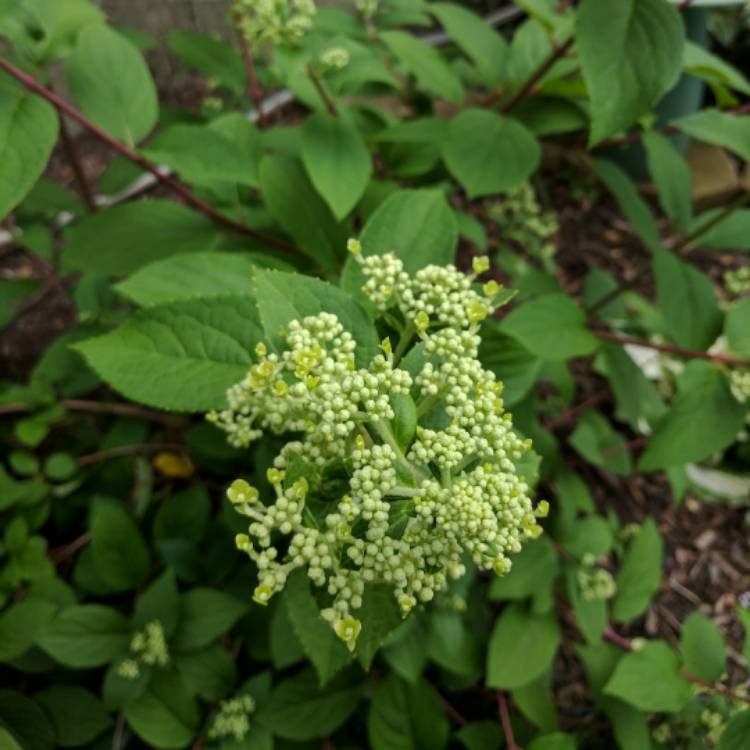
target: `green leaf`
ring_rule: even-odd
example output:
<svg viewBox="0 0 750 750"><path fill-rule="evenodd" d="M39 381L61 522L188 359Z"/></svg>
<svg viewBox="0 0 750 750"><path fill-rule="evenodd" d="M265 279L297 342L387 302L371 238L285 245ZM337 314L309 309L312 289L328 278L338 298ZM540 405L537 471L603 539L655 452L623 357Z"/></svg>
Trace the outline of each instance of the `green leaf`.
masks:
<svg viewBox="0 0 750 750"><path fill-rule="evenodd" d="M557 711L550 687L550 671L527 685L514 689L511 693L511 697L521 713L543 732L553 732L558 728Z"/></svg>
<svg viewBox="0 0 750 750"><path fill-rule="evenodd" d="M384 657L393 671L404 679L413 684L417 682L425 667L428 660L427 648L429 633L428 616L423 612L410 616L396 629L386 643L383 652Z"/></svg>
<svg viewBox="0 0 750 750"><path fill-rule="evenodd" d="M225 40L216 39L206 34L189 31L172 31L167 38L167 44L170 50L176 54L185 66L205 74L210 78L216 79L238 96L243 96L247 88L247 74L240 54L234 45L227 44Z"/></svg>
<svg viewBox="0 0 750 750"><path fill-rule="evenodd" d="M554 293L541 296L514 309L501 321L500 330L518 340L526 349L542 358L550 360L563 360L590 354L598 347L598 341L586 328L586 316L573 299L563 293Z"/></svg>
<svg viewBox="0 0 750 750"><path fill-rule="evenodd" d="M98 498L93 503L90 522L91 546L97 570L99 574L112 591L127 591L135 588L148 573L150 565L148 549L136 523L124 504L107 498Z"/></svg>
<svg viewBox="0 0 750 750"><path fill-rule="evenodd" d="M0 163L2 167L0 178L0 216L6 216L19 204L34 186L44 170L56 142L58 133L58 117L54 108L41 98L29 92L7 76L4 72L0 72Z"/></svg>
<svg viewBox="0 0 750 750"><path fill-rule="evenodd" d="M750 83L740 71L698 43L687 40L684 48L683 59L683 64L685 71L707 82L711 85L722 84L742 93L750 95Z"/></svg>
<svg viewBox="0 0 750 750"><path fill-rule="evenodd" d="M470 58L479 71L485 83L489 86L497 85L501 82L509 51L507 41L483 19L460 5L440 2L431 4L427 7L461 50Z"/></svg>
<svg viewBox="0 0 750 750"><path fill-rule="evenodd" d="M693 697L692 685L679 672L679 658L664 641L650 641L640 650L628 653L619 662L612 676L604 687L604 693L621 699L638 709L650 712L675 712L683 708Z"/></svg>
<svg viewBox="0 0 750 750"><path fill-rule="evenodd" d="M325 268L333 268L346 249L347 229L339 225L328 206L320 197L307 176L299 160L280 154L267 154L261 161L259 174L262 198L269 212L275 220L295 241L302 250Z"/></svg>
<svg viewBox="0 0 750 750"><path fill-rule="evenodd" d="M615 430L604 416L597 411L588 411L577 417L575 429L569 439L570 443L582 457L594 465L603 467L619 475L626 476L630 473L632 468L628 443L625 437Z"/></svg>
<svg viewBox="0 0 750 750"><path fill-rule="evenodd" d="M503 737L502 729L496 721L488 721L482 721L470 722L459 729L455 734L456 739L468 750L497 750L502 747Z"/></svg>
<svg viewBox="0 0 750 750"><path fill-rule="evenodd" d="M678 119L671 123L678 129L699 140L727 148L746 162L750 161L750 116L739 116L713 109L706 109Z"/></svg>
<svg viewBox="0 0 750 750"><path fill-rule="evenodd" d="M693 361L687 366L679 381L679 391L669 410L657 424L653 434L639 463L640 470L649 471L677 466L702 460L729 446L742 428L747 410L732 397L725 374L710 363Z"/></svg>
<svg viewBox="0 0 750 750"><path fill-rule="evenodd" d="M365 670L369 670L375 655L387 638L403 621L399 608L394 598L392 586L385 584L368 584L365 588L362 606L358 611L357 617L362 623L362 629L356 643L356 655Z"/></svg>
<svg viewBox="0 0 750 750"><path fill-rule="evenodd" d="M491 581L488 595L491 600L517 600L529 597L537 597L542 594L549 599L549 592L558 572L558 555L548 538L544 537L537 540L531 540L524 544L520 552L513 556L511 571L503 576L494 576Z"/></svg>
<svg viewBox="0 0 750 750"><path fill-rule="evenodd" d="M58 609L57 605L47 601L25 599L5 609L0 615L0 662L10 661L20 656L33 646L38 635L47 625Z"/></svg>
<svg viewBox="0 0 750 750"><path fill-rule="evenodd" d="M371 157L360 134L349 118L341 112L335 117L325 112L318 112L306 118L302 130L302 158L307 173L315 188L327 203L336 219L341 220L354 208L361 198L370 179L372 171Z"/></svg>
<svg viewBox="0 0 750 750"><path fill-rule="evenodd" d="M112 722L104 706L98 697L89 691L76 685L54 685L35 694L34 699L43 706L51 718L57 738L57 743L62 747L76 747L89 743L109 728Z"/></svg>
<svg viewBox="0 0 750 750"><path fill-rule="evenodd" d="M230 630L238 620L248 612L250 606L235 597L213 589L203 588L193 588L180 596L180 621L172 646L178 651L185 651L205 647Z"/></svg>
<svg viewBox="0 0 750 750"><path fill-rule="evenodd" d="M528 746L528 750L576 750L578 746L575 737L569 734L558 732L535 738Z"/></svg>
<svg viewBox="0 0 750 750"><path fill-rule="evenodd" d="M459 105L463 98L463 90L460 80L453 71L442 59L437 51L413 35L402 31L387 31L379 33L380 38L389 50L410 74L415 77L419 85L429 92Z"/></svg>
<svg viewBox="0 0 750 750"><path fill-rule="evenodd" d="M227 296L223 297L189 300L147 309L138 313L114 331L78 344L74 347L84 355L93 369L114 388L129 398L159 408L183 411L202 411L224 407L226 390L246 375L256 344L263 339L256 303L250 296Z"/></svg>
<svg viewBox="0 0 750 750"><path fill-rule="evenodd" d="M596 172L616 199L620 208L627 219L652 252L657 252L661 247L660 235L656 221L650 208L638 191L634 183L624 170L612 162L602 159L594 159L593 164Z"/></svg>
<svg viewBox="0 0 750 750"><path fill-rule="evenodd" d="M137 601L133 617L133 624L136 629L141 630L149 623L156 620L160 623L167 639L173 636L178 626L180 613L180 602L175 575L172 570L167 570L151 584Z"/></svg>
<svg viewBox="0 0 750 750"><path fill-rule="evenodd" d="M663 0L622 0L614 4L593 0L581 0L576 19L576 38L583 75L591 97L592 123L590 141L592 145L628 127L645 114L677 83L680 73L685 33L679 12Z"/></svg>
<svg viewBox="0 0 750 750"><path fill-rule="evenodd" d="M216 701L226 696L232 689L236 680L237 672L234 659L226 649L217 644L205 648L178 655L175 660L176 667L185 684L191 693L195 694L208 701Z"/></svg>
<svg viewBox="0 0 750 750"><path fill-rule="evenodd" d="M534 135L517 120L486 110L472 108L465 110L451 120L442 153L447 168L464 188L470 198L500 193L518 186L530 177L538 166L541 158L541 149Z"/></svg>
<svg viewBox="0 0 750 750"><path fill-rule="evenodd" d="M197 297L205 297L229 294L251 294L251 276L256 265L265 265L263 255L252 253L222 252L215 251L179 254L144 266L126 280L115 285L116 290L137 304L146 307Z"/></svg>
<svg viewBox="0 0 750 750"><path fill-rule="evenodd" d="M724 729L715 750L744 750L750 742L750 712L746 711L741 711L732 717Z"/></svg>
<svg viewBox="0 0 750 750"><path fill-rule="evenodd" d="M72 94L83 114L113 137L132 145L146 136L156 124L158 116L158 101L155 85L141 53L131 42L108 26L101 24L86 28L79 36L73 53L66 61L65 71L68 84Z"/></svg>
<svg viewBox="0 0 750 750"><path fill-rule="evenodd" d="M136 734L150 746L167 750L185 747L193 741L199 720L198 706L175 671L166 671L162 670L155 675L147 690L124 707L125 717Z"/></svg>
<svg viewBox="0 0 750 750"><path fill-rule="evenodd" d="M0 689L0 730L5 729L5 735L0 731L0 747L6 750L5 739L10 735L10 740L7 745L8 750L13 750L15 744L24 750L53 750L56 746L56 739L54 730L43 710L33 701L23 695L7 689Z"/></svg>
<svg viewBox="0 0 750 750"><path fill-rule="evenodd" d="M63 268L66 272L80 270L109 275L131 274L142 266L179 253L211 250L222 236L211 221L180 204L165 200L141 200L112 207L87 217L66 232L66 244L62 257Z"/></svg>
<svg viewBox="0 0 750 750"><path fill-rule="evenodd" d="M344 723L355 710L361 698L360 687L339 679L325 688L319 688L318 680L313 670L307 669L290 678L279 683L274 689L269 702L257 715L259 720L281 738L298 741L313 740L328 736Z"/></svg>
<svg viewBox="0 0 750 750"><path fill-rule="evenodd" d="M168 497L160 506L154 519L153 533L156 539L183 539L197 543L203 538L211 514L211 502L207 492L203 485L198 484Z"/></svg>
<svg viewBox="0 0 750 750"><path fill-rule="evenodd" d="M130 640L130 627L127 619L119 612L109 607L95 604L73 606L62 610L42 630L35 640L38 646L61 664L76 669L101 666L108 663L127 651Z"/></svg>
<svg viewBox="0 0 750 750"><path fill-rule="evenodd" d="M542 363L540 358L532 354L515 339L499 331L499 323L492 321L484 326L482 333L482 341L480 345L479 356L484 367L492 371L503 384L502 398L506 406L512 406L522 400L530 391L537 379Z"/></svg>
<svg viewBox="0 0 750 750"><path fill-rule="evenodd" d="M692 675L711 682L719 680L724 672L726 667L727 651L723 636L713 621L701 612L694 612L682 623L681 648L684 668Z"/></svg>
<svg viewBox="0 0 750 750"><path fill-rule="evenodd" d="M673 220L675 228L682 232L686 231L692 216L692 175L686 160L670 139L656 131L648 131L642 140L646 153L650 173L656 185L661 205L667 215Z"/></svg>
<svg viewBox="0 0 750 750"><path fill-rule="evenodd" d="M253 187L257 185L257 159L253 161L217 129L202 125L176 124L161 133L140 151L151 161L169 167L185 181L192 184L210 188L222 183L231 183Z"/></svg>
<svg viewBox="0 0 750 750"><path fill-rule="evenodd" d="M440 609L433 612L430 621L429 637L427 646L429 658L444 669L454 674L469 677L478 677L482 671L483 644L480 634L470 621L461 613L449 610Z"/></svg>
<svg viewBox="0 0 750 750"><path fill-rule="evenodd" d="M656 280L657 297L669 334L680 345L687 348L705 350L715 341L721 330L723 318L712 283L706 275L688 263L665 251L660 251L654 256L653 267Z"/></svg>
<svg viewBox="0 0 750 750"><path fill-rule="evenodd" d="M618 623L632 620L645 612L658 589L661 581L663 558L663 542L657 526L653 519L647 519L640 528L630 543L617 576L617 594L612 607L612 616Z"/></svg>
<svg viewBox="0 0 750 750"><path fill-rule="evenodd" d="M731 351L739 355L750 356L750 297L746 297L731 304L726 313L724 332Z"/></svg>
<svg viewBox="0 0 750 750"><path fill-rule="evenodd" d="M315 668L321 685L325 684L351 661L351 655L344 644L335 633L332 627L321 618L319 606L310 590L309 582L303 571L295 571L288 579L283 594L283 603L295 633L305 653Z"/></svg>
<svg viewBox="0 0 750 750"><path fill-rule="evenodd" d="M410 685L393 674L378 685L372 697L367 724L371 750L440 750L448 745L449 724L434 689L426 680L420 680L416 685Z"/></svg>
<svg viewBox="0 0 750 750"><path fill-rule="evenodd" d="M554 610L543 614L530 613L522 604L514 604L507 607L498 618L491 635L487 659L487 685L492 688L509 689L520 687L536 679L550 667L558 647L560 639L560 629Z"/></svg>
<svg viewBox="0 0 750 750"><path fill-rule="evenodd" d="M716 225L702 233L696 242L698 246L718 249L739 250L750 250L750 209L739 208L723 218ZM703 212L693 220L689 231L698 231L722 212L722 207Z"/></svg>
<svg viewBox="0 0 750 750"><path fill-rule="evenodd" d="M318 279L297 274L257 269L254 275L254 286L260 318L267 337L278 348L286 347L279 331L295 319L301 321L304 317L317 314L322 310L336 315L343 327L351 333L358 345L355 355L359 367L366 366L379 350L379 341L377 332L365 311L344 291Z"/></svg>
<svg viewBox="0 0 750 750"><path fill-rule="evenodd" d="M255 187L259 186L258 174L259 166L263 153L260 130L247 117L237 112L228 112L212 120L208 126L209 130L218 133L228 140L241 164L244 173L241 183Z"/></svg>
<svg viewBox="0 0 750 750"><path fill-rule="evenodd" d="M586 571L587 566L581 566L575 567L571 566L567 571L566 580L568 597L574 613L576 622L581 632L589 643L599 643L607 622L607 602L600 599L587 599L583 596L578 579L578 575L582 570Z"/></svg>
<svg viewBox="0 0 750 750"><path fill-rule="evenodd" d="M455 217L442 192L434 189L396 191L382 203L367 221L360 235L363 254L367 256L392 252L401 259L407 272L412 274L429 264L444 265L453 262L458 238L458 232ZM355 258L349 258L341 278L341 285L362 303L369 304L361 291L365 278Z"/></svg>

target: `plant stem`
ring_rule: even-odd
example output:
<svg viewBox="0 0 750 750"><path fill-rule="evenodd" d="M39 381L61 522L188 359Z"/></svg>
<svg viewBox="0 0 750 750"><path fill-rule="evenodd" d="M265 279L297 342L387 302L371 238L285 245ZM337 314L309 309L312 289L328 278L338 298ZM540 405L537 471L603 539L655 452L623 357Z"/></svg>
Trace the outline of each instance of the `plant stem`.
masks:
<svg viewBox="0 0 750 750"><path fill-rule="evenodd" d="M338 117L338 112L335 104L325 89L318 75L311 64L306 65L306 71L308 76L314 85L329 114L334 117Z"/></svg>
<svg viewBox="0 0 750 750"><path fill-rule="evenodd" d="M719 693L731 700L742 702L750 705L750 696L745 696L737 694L730 689L722 685L707 681L693 675L686 671L682 670L681 675L690 682L711 691ZM602 634L603 638L613 644L625 651L631 652L635 651L632 641L619 634L608 624L605 628Z"/></svg>
<svg viewBox="0 0 750 750"><path fill-rule="evenodd" d="M91 537L91 532L85 532L70 543L61 547L49 551L49 556L53 564L57 565L73 555L90 541Z"/></svg>
<svg viewBox="0 0 750 750"><path fill-rule="evenodd" d="M67 410L73 411L134 417L151 421L162 422L170 426L181 426L187 423L183 419L164 413L131 404L90 401L79 399L64 399L58 402ZM0 415L19 413L23 413L33 410L29 404L19 403L0 405Z"/></svg>
<svg viewBox="0 0 750 750"><path fill-rule="evenodd" d="M27 74L0 56L0 67L30 90L52 104L58 111L79 123L87 130L118 153L151 174L163 185L182 198L188 206L229 229L255 238L280 249L290 252L299 253L298 249L286 242L265 234L238 222L223 214L206 202L194 195L182 184L170 176L165 174L155 165L129 147L116 140L88 119L83 114L52 91L38 83L33 77Z"/></svg>
<svg viewBox="0 0 750 750"><path fill-rule="evenodd" d="M603 340L625 345L631 345L640 346L665 353L672 354L688 359L700 359L716 363L742 367L750 367L750 360L740 358L729 355L717 354L712 354L698 350L693 350L670 344L659 344L633 337L624 336L603 330L593 330L593 334Z"/></svg>
<svg viewBox="0 0 750 750"><path fill-rule="evenodd" d="M68 158L70 162L85 203L89 211L93 213L98 210L93 191L83 168L77 148L64 118L60 112L58 112L61 139Z"/></svg>
<svg viewBox="0 0 750 750"><path fill-rule="evenodd" d="M520 102L533 92L536 86L544 77L554 65L558 61L567 54L574 44L575 39L572 37L561 45L555 48L545 61L536 69L526 81L501 107L501 112L506 114L513 110ZM494 96L489 102L485 102L485 106L491 106L496 100L499 94Z"/></svg>
<svg viewBox="0 0 750 750"><path fill-rule="evenodd" d="M416 332L416 328L413 322L409 322L401 335L394 354L394 367L398 364Z"/></svg>
<svg viewBox="0 0 750 750"><path fill-rule="evenodd" d="M171 451L185 453L186 449L183 445L167 443L153 443L149 444L135 444L118 446L78 457L78 462L79 466L85 466L94 464L109 459L154 452L165 451Z"/></svg>
<svg viewBox="0 0 750 750"><path fill-rule="evenodd" d="M382 420L374 420L369 424L372 424L376 432L383 442L390 446L396 455L398 461L412 476L418 485L425 479L425 475L407 459L400 447L398 445L388 425Z"/></svg>
<svg viewBox="0 0 750 750"><path fill-rule="evenodd" d="M253 103L258 114L258 124L261 129L267 128L267 121L265 113L262 107L262 101L263 97L262 90L258 82L251 48L245 36L242 31L238 31L239 41L241 51L246 70L248 81L248 93L249 97Z"/></svg>
<svg viewBox="0 0 750 750"><path fill-rule="evenodd" d="M468 722L466 718L456 710L444 696L440 692L436 691L437 698L446 714L460 726L465 726Z"/></svg>
<svg viewBox="0 0 750 750"><path fill-rule="evenodd" d="M504 735L507 750L519 750L514 738L507 699L505 695L502 691L498 691L496 695L497 696L498 710Z"/></svg>
<svg viewBox="0 0 750 750"><path fill-rule="evenodd" d="M750 192L743 192L727 205L714 217L693 231L675 239L671 242L667 241L664 243L674 254L687 254L691 249L693 244L711 229L719 224L740 208L750 203ZM619 286L585 309L589 315L593 315L622 294L636 287L649 273L651 268L650 263L628 281L622 282Z"/></svg>
<svg viewBox="0 0 750 750"><path fill-rule="evenodd" d="M546 429L551 431L566 425L574 420L583 412L595 406L609 397L609 391L601 391L594 394L590 397L566 410L556 419L546 424Z"/></svg>

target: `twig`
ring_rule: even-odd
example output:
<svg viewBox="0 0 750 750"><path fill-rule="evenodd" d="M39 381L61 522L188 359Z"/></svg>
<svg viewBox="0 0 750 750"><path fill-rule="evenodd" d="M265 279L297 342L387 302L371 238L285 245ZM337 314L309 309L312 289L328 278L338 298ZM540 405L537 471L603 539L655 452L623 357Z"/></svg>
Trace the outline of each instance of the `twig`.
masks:
<svg viewBox="0 0 750 750"><path fill-rule="evenodd" d="M187 205L214 221L234 231L253 237L278 248L295 253L299 252L295 246L235 221L222 213L200 198L194 195L183 185L175 179L159 170L157 166L127 146L113 138L87 118L78 110L50 90L40 84L33 78L0 56L0 67L30 90L43 98L57 108L62 113L74 120L118 153L151 174L162 184L181 197Z"/></svg>
<svg viewBox="0 0 750 750"><path fill-rule="evenodd" d="M719 693L731 700L742 702L750 705L750 696L739 695L723 685L711 682L695 676L685 670L681 670L681 675L687 680L692 683L714 692ZM613 644L625 651L630 652L636 651L632 641L619 634L608 624L605 628L602 634L603 638Z"/></svg>
<svg viewBox="0 0 750 750"><path fill-rule="evenodd" d="M162 423L172 426L180 426L185 424L184 420L165 413L130 404L100 402L77 399L64 399L59 402L66 410L102 414L107 414L134 417ZM0 415L20 413L24 413L32 410L32 405L23 403L0 404Z"/></svg>
<svg viewBox="0 0 750 750"><path fill-rule="evenodd" d="M691 232L670 241L666 240L663 244L675 254L687 254L698 239L727 218L736 210L750 203L750 192L743 192L727 205L715 216ZM622 294L636 287L649 273L651 269L650 263L629 280L621 283L613 290L585 309L589 315L593 315Z"/></svg>
<svg viewBox="0 0 750 750"><path fill-rule="evenodd" d="M594 335L603 340L610 341L624 345L633 345L651 349L664 353L673 354L688 359L700 359L716 363L742 367L750 367L750 360L740 358L729 355L713 354L698 350L694 350L670 344L660 344L651 342L647 340L616 334L610 331L600 330L593 330Z"/></svg>
<svg viewBox="0 0 750 750"><path fill-rule="evenodd" d="M105 460L132 455L162 451L186 452L185 446L179 444L163 443L153 443L149 444L135 444L118 446L78 457L78 462L79 466L85 466L94 464Z"/></svg>
<svg viewBox="0 0 750 750"><path fill-rule="evenodd" d="M69 161L73 170L83 198L88 210L93 213L98 210L93 190L85 174L76 145L71 135L64 117L58 112L61 139Z"/></svg>
<svg viewBox="0 0 750 750"><path fill-rule="evenodd" d="M514 738L507 700L506 696L501 690L496 693L499 714L503 730L507 750L519 750Z"/></svg>
<svg viewBox="0 0 750 750"><path fill-rule="evenodd" d="M248 79L248 94L258 113L258 124L261 129L265 129L267 125L267 119L262 107L262 102L263 96L261 88L258 82L251 48L244 34L239 29L238 34L240 47Z"/></svg>
<svg viewBox="0 0 750 750"><path fill-rule="evenodd" d="M120 750L122 744L125 722L124 712L120 711L117 716L112 742L112 750Z"/></svg>
<svg viewBox="0 0 750 750"><path fill-rule="evenodd" d="M338 117L338 112L335 104L326 91L318 75L315 71L311 64L306 65L306 71L308 76L314 85L326 108L329 114L334 117Z"/></svg>
<svg viewBox="0 0 750 750"><path fill-rule="evenodd" d="M551 431L566 425L574 420L583 412L597 405L609 397L609 391L600 391L576 405L566 410L556 419L546 424L546 429Z"/></svg>
<svg viewBox="0 0 750 750"><path fill-rule="evenodd" d="M501 107L501 112L508 114L521 101L530 94L531 94L536 86L545 76L558 60L565 56L572 47L574 43L574 37L571 37L561 45L555 48L545 61L536 69L526 81ZM498 94L489 101L485 101L485 106L491 106L497 98Z"/></svg>
<svg viewBox="0 0 750 750"><path fill-rule="evenodd" d="M468 720L454 708L450 702L438 691L436 692L438 700L443 708L444 712L460 726L465 726L468 722Z"/></svg>
<svg viewBox="0 0 750 750"><path fill-rule="evenodd" d="M80 549L86 545L91 539L91 533L87 531L68 544L51 550L50 549L49 556L53 564L56 566L73 555Z"/></svg>

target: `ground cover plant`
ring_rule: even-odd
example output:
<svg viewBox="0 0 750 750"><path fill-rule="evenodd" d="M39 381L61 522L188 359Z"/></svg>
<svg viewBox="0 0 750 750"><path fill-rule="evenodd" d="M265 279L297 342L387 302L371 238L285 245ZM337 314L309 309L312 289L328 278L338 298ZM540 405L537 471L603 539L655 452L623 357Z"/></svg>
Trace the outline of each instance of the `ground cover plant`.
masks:
<svg viewBox="0 0 750 750"><path fill-rule="evenodd" d="M750 547L748 543L750 351L750 198L741 181L709 207L694 200L686 137L714 147L738 171L750 161L750 84L741 71L688 36L690 4L660 0L521 0L487 19L459 4L413 0L356 0L353 7L315 7L311 0L236 0L223 39L174 30L166 43L194 82L189 108L161 100L146 60L155 40L133 29L114 28L90 0L0 0L0 214L3 218L0 416L0 748L327 748L515 750L750 748ZM677 112L665 105L677 85L697 87L704 106Z"/></svg>

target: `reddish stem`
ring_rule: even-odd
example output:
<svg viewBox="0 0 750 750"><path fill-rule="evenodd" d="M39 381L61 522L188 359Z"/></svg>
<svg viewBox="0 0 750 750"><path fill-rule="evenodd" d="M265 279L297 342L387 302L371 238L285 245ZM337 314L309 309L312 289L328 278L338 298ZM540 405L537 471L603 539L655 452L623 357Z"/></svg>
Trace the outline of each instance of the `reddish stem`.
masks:
<svg viewBox="0 0 750 750"><path fill-rule="evenodd" d="M238 35L242 55L246 70L248 81L248 93L250 98L253 103L258 114L258 124L261 129L267 128L267 119L262 107L262 91L258 82L251 48L244 34L240 31Z"/></svg>
<svg viewBox="0 0 750 750"><path fill-rule="evenodd" d="M308 76L314 85L326 108L329 114L334 117L338 117L338 112L335 104L325 89L318 75L312 66L308 64L306 69Z"/></svg>
<svg viewBox="0 0 750 750"><path fill-rule="evenodd" d="M546 425L546 428L551 431L566 425L574 420L583 412L597 405L609 397L609 391L600 391L576 405L566 410L556 419Z"/></svg>
<svg viewBox="0 0 750 750"><path fill-rule="evenodd" d="M519 750L514 738L507 699L505 695L502 691L498 691L496 695L497 697L498 709L506 744L507 750Z"/></svg>
<svg viewBox="0 0 750 750"><path fill-rule="evenodd" d="M464 726L468 723L467 719L454 708L450 703L441 693L437 692L437 696L446 714L460 726Z"/></svg>
<svg viewBox="0 0 750 750"><path fill-rule="evenodd" d="M163 443L152 443L150 444L135 444L118 446L78 457L78 462L79 466L85 466L94 464L109 459L154 452L167 451L186 453L185 446L179 444Z"/></svg>
<svg viewBox="0 0 750 750"><path fill-rule="evenodd" d="M201 199L194 195L183 185L168 175L164 174L152 163L139 154L110 136L87 118L74 107L47 88L38 83L33 77L27 74L0 56L0 67L30 90L46 100L67 116L74 120L118 153L151 174L162 184L181 197L187 205L227 228L255 238L280 249L292 252L298 252L294 246L253 229L226 216Z"/></svg>
<svg viewBox="0 0 750 750"><path fill-rule="evenodd" d="M95 200L93 191L84 171L76 145L72 137L64 117L58 112L61 139L75 176L85 203L90 212L96 212L98 209Z"/></svg>
<svg viewBox="0 0 750 750"><path fill-rule="evenodd" d="M750 360L743 359L729 355L712 354L698 350L694 350L668 344L659 344L633 337L624 336L603 330L594 330L593 333L600 339L624 345L628 344L640 346L658 351L683 357L689 359L700 359L716 363L744 367L750 367Z"/></svg>

